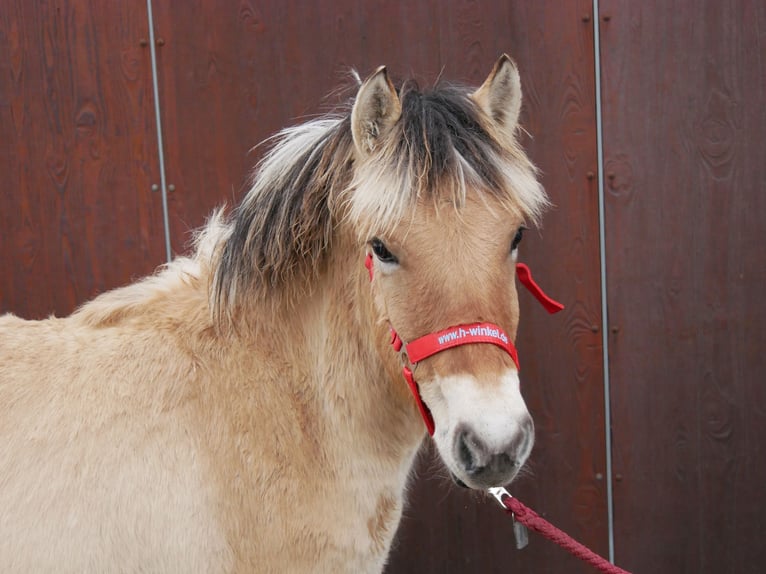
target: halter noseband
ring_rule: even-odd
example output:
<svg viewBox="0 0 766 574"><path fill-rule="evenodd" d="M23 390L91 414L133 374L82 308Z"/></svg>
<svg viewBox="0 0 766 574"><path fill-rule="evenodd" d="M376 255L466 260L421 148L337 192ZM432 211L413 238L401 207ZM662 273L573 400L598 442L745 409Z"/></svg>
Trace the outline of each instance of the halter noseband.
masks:
<svg viewBox="0 0 766 574"><path fill-rule="evenodd" d="M391 335L390 343L396 352L401 354L404 348L403 364L403 375L414 397L419 411L430 435L433 436L435 429L434 421L429 408L422 399L410 365L414 367L418 362L448 349L462 345L483 343L496 345L508 353L519 371L520 369L517 349L503 329L492 323L481 322L448 327L443 330L425 335L405 344L393 327L390 327ZM527 265L518 262L516 269L519 281L533 294L549 313L555 313L565 308L562 304L548 297L534 281ZM373 278L373 256L368 252L364 263L369 273L370 282Z"/></svg>

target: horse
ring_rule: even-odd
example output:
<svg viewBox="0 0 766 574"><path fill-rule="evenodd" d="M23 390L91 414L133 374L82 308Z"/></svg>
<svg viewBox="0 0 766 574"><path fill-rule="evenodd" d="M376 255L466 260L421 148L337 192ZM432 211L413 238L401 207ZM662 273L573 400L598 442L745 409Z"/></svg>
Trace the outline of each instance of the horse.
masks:
<svg viewBox="0 0 766 574"><path fill-rule="evenodd" d="M514 480L535 442L533 422L521 394L517 359L512 352L520 316L514 271L524 228L538 223L548 203L536 169L519 144L521 89L518 67L504 54L478 89L443 82L424 90L412 79L395 86L384 66L359 83L353 97L334 111L280 131L258 164L243 200L232 209L218 208L196 235L190 250L138 282L104 293L63 318L28 321L7 313L0 320L0 572L381 572L404 508L409 477L430 418L437 454L457 484L479 491ZM442 341L467 336L470 329L487 344L461 344L415 361L413 342L436 332Z"/></svg>

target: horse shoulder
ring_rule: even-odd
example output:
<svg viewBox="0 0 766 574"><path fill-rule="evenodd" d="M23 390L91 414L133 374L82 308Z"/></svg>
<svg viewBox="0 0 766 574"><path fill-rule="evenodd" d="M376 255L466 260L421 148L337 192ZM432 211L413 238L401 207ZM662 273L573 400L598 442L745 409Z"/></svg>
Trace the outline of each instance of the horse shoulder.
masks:
<svg viewBox="0 0 766 574"><path fill-rule="evenodd" d="M91 571L94 564L121 564L126 570L144 568L157 571L229 571L233 559L214 512L215 493L206 478L207 468L200 459L197 430L202 411L196 401L199 370L191 340L206 327L194 324L200 314L185 313L179 303L199 300L193 289L165 291L141 283L102 295L69 317L28 322L13 316L0 317L0 509L0 571L60 571L63 564L72 571ZM128 556L122 548L134 549Z"/></svg>

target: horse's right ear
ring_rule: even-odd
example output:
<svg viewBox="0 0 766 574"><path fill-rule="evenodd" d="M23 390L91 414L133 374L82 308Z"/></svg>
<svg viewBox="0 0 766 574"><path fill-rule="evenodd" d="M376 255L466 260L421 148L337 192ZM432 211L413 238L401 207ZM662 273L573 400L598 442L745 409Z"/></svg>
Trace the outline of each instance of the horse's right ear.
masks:
<svg viewBox="0 0 766 574"><path fill-rule="evenodd" d="M353 140L357 149L363 157L369 154L374 150L379 137L387 131L399 118L401 114L401 103L394 87L387 73L385 66L381 66L369 77L365 81L359 89L351 114L351 125Z"/></svg>
<svg viewBox="0 0 766 574"><path fill-rule="evenodd" d="M495 123L505 134L511 138L515 135L521 108L522 93L519 73L517 67L513 61L507 54L503 54L498 60L486 80L471 96L476 103Z"/></svg>

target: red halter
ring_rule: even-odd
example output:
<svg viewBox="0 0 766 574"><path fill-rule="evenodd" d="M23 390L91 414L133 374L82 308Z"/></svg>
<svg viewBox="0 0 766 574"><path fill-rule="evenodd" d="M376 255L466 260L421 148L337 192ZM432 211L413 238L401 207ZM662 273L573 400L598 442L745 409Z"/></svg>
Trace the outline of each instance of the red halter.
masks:
<svg viewBox="0 0 766 574"><path fill-rule="evenodd" d="M405 345L392 326L390 329L392 337L390 342L396 352L400 352L403 346L409 363L414 366L419 362L440 352L460 345L484 343L496 345L508 353L516 366L517 370L520 370L517 350L507 334L497 325L490 323L474 323L448 327L444 330L422 336ZM517 268L517 275L521 283L536 297L549 313L555 313L563 309L563 305L547 296L532 278L530 269L524 264L518 263ZM405 364L403 368L403 375L414 396L417 406L430 435L433 436L435 427L430 409L425 405L420 394L418 385L409 366ZM373 263L372 254L368 253L365 259L365 263L371 282L373 278Z"/></svg>

